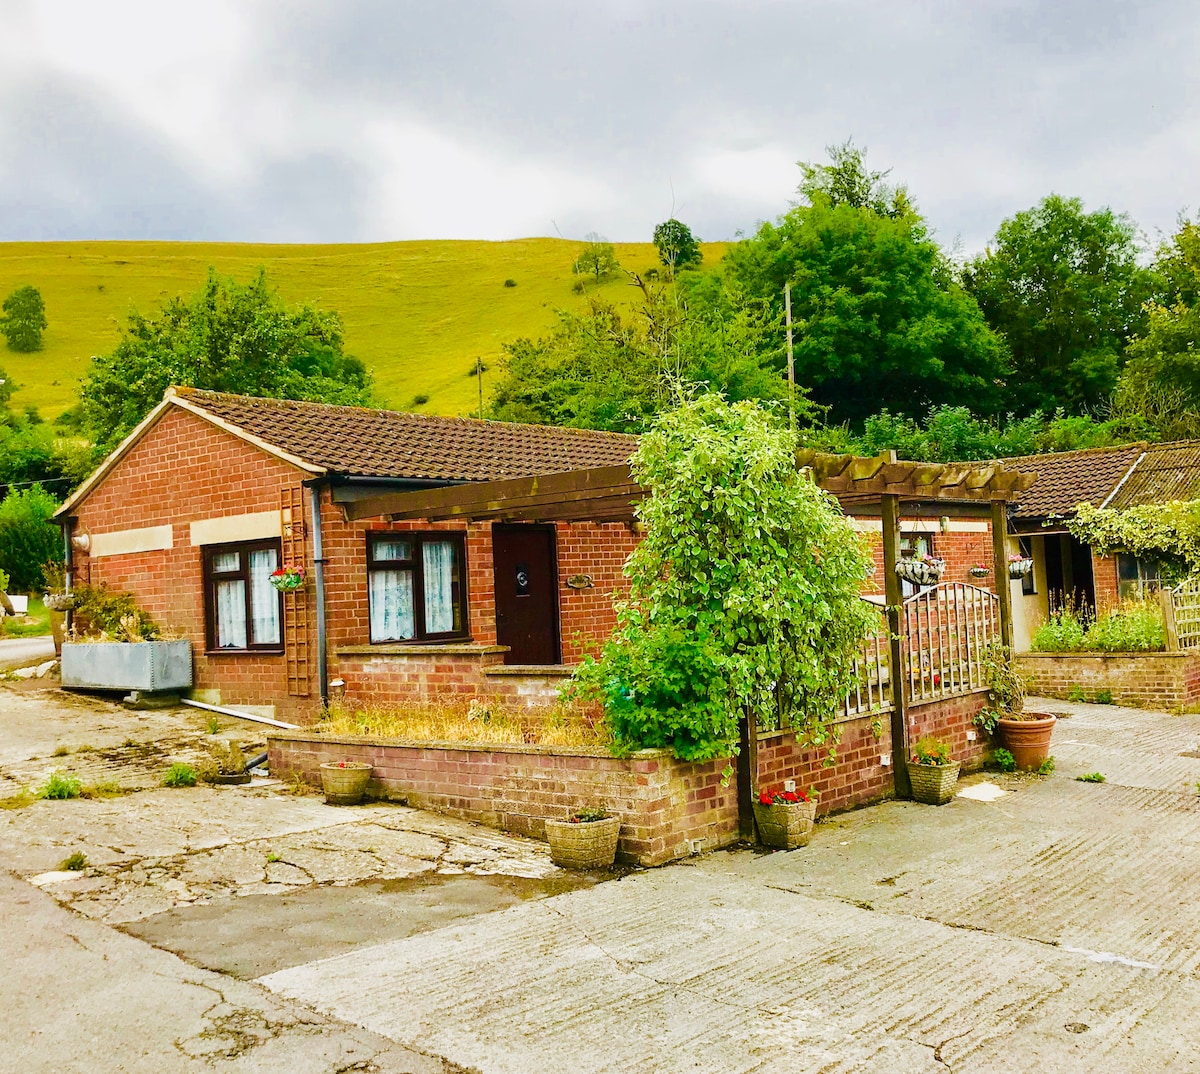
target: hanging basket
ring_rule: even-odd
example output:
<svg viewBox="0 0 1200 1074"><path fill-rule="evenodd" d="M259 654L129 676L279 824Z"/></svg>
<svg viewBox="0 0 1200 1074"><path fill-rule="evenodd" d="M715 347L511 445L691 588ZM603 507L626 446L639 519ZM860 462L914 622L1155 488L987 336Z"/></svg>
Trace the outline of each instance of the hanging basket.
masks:
<svg viewBox="0 0 1200 1074"><path fill-rule="evenodd" d="M64 593L45 593L43 599L44 606L49 610L54 611L66 611L72 609L75 604L75 598L73 595Z"/></svg>
<svg viewBox="0 0 1200 1074"><path fill-rule="evenodd" d="M937 584L945 568L945 561L938 559L924 560L912 558L903 558L896 563L895 570L898 576L914 585L923 586L929 586Z"/></svg>
<svg viewBox="0 0 1200 1074"><path fill-rule="evenodd" d="M1010 560L1008 566L1010 579L1022 579L1031 573L1034 563L1033 559L1029 557L1024 557L1016 560Z"/></svg>
<svg viewBox="0 0 1200 1074"><path fill-rule="evenodd" d="M985 578L990 574L990 569L986 567L976 566L970 568L968 573L971 577L980 579Z"/></svg>
<svg viewBox="0 0 1200 1074"><path fill-rule="evenodd" d="M286 567L270 575L270 582L275 589L281 592L289 592L297 590L304 586L306 578L303 568L299 567Z"/></svg>

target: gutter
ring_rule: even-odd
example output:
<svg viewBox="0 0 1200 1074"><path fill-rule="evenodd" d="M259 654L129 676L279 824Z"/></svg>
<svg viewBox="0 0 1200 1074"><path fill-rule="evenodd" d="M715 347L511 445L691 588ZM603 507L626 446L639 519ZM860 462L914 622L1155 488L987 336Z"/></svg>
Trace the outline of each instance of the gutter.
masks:
<svg viewBox="0 0 1200 1074"><path fill-rule="evenodd" d="M312 519L314 579L316 593L318 686L320 700L323 706L328 702L327 631L323 541L321 518L321 488L326 479L319 478L302 484L309 489Z"/></svg>

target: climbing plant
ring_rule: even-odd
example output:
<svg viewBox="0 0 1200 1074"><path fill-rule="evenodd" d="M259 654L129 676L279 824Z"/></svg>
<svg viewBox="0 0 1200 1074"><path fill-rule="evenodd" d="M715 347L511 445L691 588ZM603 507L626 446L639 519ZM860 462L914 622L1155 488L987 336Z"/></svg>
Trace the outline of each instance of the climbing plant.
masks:
<svg viewBox="0 0 1200 1074"><path fill-rule="evenodd" d="M1120 551L1158 562L1168 578L1177 578L1200 570L1200 500L1141 505L1123 509L1099 508L1089 504L1079 504L1074 517L1065 522L1073 536L1102 554Z"/></svg>
<svg viewBox="0 0 1200 1074"><path fill-rule="evenodd" d="M831 741L831 723L853 682L853 661L863 638L877 627L878 615L858 597L868 561L863 545L836 502L795 466L796 437L769 410L754 402L730 403L715 392L683 399L656 419L633 458L633 472L649 493L637 509L646 533L627 563L630 597L618 605L618 625L597 661L586 661L576 676L575 692L602 700L618 750L669 748L681 759L701 760L730 755L736 747L739 719L747 711L768 727L787 721L811 743Z"/></svg>

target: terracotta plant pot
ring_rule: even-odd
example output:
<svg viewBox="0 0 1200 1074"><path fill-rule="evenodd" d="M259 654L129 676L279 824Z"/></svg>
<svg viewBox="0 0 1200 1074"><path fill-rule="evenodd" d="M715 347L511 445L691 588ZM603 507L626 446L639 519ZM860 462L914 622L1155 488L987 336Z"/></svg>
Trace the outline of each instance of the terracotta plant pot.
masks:
<svg viewBox="0 0 1200 1074"><path fill-rule="evenodd" d="M561 867L579 869L594 869L610 867L614 862L621 822L620 817L609 817L601 820L573 822L545 820L546 837L549 843L552 860Z"/></svg>
<svg viewBox="0 0 1200 1074"><path fill-rule="evenodd" d="M1047 759L1052 734L1057 718L1051 714L1027 712L1024 719L1000 718L997 722L1002 744L1013 756L1018 769L1035 770Z"/></svg>
<svg viewBox="0 0 1200 1074"><path fill-rule="evenodd" d="M334 805L355 805L361 802L371 775L373 766L364 762L348 762L343 763L324 763L320 766L323 789L325 793L326 803Z"/></svg>
<svg viewBox="0 0 1200 1074"><path fill-rule="evenodd" d="M754 802L754 811L760 842L765 845L786 849L794 849L808 844L813 830L816 804L811 801L765 805L759 802Z"/></svg>
<svg viewBox="0 0 1200 1074"><path fill-rule="evenodd" d="M960 769L960 762L952 762L942 765L929 765L917 764L910 761L907 764L913 800L921 803L938 805L946 803L953 798Z"/></svg>

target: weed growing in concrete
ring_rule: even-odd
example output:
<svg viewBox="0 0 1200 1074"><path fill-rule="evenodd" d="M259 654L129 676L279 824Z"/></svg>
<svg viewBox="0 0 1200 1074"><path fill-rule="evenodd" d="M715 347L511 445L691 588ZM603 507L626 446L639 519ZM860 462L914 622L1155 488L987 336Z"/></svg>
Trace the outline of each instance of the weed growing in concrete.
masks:
<svg viewBox="0 0 1200 1074"><path fill-rule="evenodd" d="M284 793L294 796L303 796L316 793L319 789L307 781L301 773L297 772L291 774L290 778L283 788Z"/></svg>
<svg viewBox="0 0 1200 1074"><path fill-rule="evenodd" d="M272 851L267 853L266 857L266 861L268 864L277 862L281 860L280 855Z"/></svg>
<svg viewBox="0 0 1200 1074"><path fill-rule="evenodd" d="M1085 692L1081 686L1077 684L1070 688L1067 699L1072 702L1079 703L1083 703L1087 700Z"/></svg>
<svg viewBox="0 0 1200 1074"><path fill-rule="evenodd" d="M1091 783L1102 783L1106 781L1106 777L1102 774L1098 772L1093 772L1079 775L1075 777L1076 781Z"/></svg>
<svg viewBox="0 0 1200 1074"><path fill-rule="evenodd" d="M1011 772L1015 770L1016 766L1015 758L1008 749L1000 748L993 749L989 764L1003 772Z"/></svg>
<svg viewBox="0 0 1200 1074"><path fill-rule="evenodd" d="M163 777L163 785L167 787L176 788L194 787L198 779L198 775L194 767L188 764L178 762L171 765Z"/></svg>
<svg viewBox="0 0 1200 1074"><path fill-rule="evenodd" d="M123 741L122 746L125 748L135 748L138 744L134 738L128 737Z"/></svg>
<svg viewBox="0 0 1200 1074"><path fill-rule="evenodd" d="M1050 775L1055 769L1055 759L1051 756L1047 756L1042 762L1037 770L1038 775L1045 776Z"/></svg>
<svg viewBox="0 0 1200 1074"><path fill-rule="evenodd" d="M215 715L209 717L207 724L207 730L210 735L217 735L221 730L221 724L219 718Z"/></svg>
<svg viewBox="0 0 1200 1074"><path fill-rule="evenodd" d="M40 787L36 793L38 799L59 800L71 799L81 797L82 785L78 777L66 772L56 771L49 776L45 784Z"/></svg>
<svg viewBox="0 0 1200 1074"><path fill-rule="evenodd" d="M0 809L10 810L21 809L31 804L35 799L35 795L27 788L23 788L15 794L4 798L0 798Z"/></svg>
<svg viewBox="0 0 1200 1074"><path fill-rule="evenodd" d="M86 868L88 864L86 856L83 852L79 851L73 852L59 864L59 871L80 871Z"/></svg>
<svg viewBox="0 0 1200 1074"><path fill-rule="evenodd" d="M1109 705L1113 704L1113 695L1111 690L1104 689L1097 692L1095 696L1095 703L1105 705Z"/></svg>
<svg viewBox="0 0 1200 1074"><path fill-rule="evenodd" d="M71 751L70 747L64 743L58 743L53 751L52 756L59 757L69 755Z"/></svg>
<svg viewBox="0 0 1200 1074"><path fill-rule="evenodd" d="M80 796L89 799L109 799L122 796L130 792L129 788L122 786L118 781L110 779L83 786Z"/></svg>

